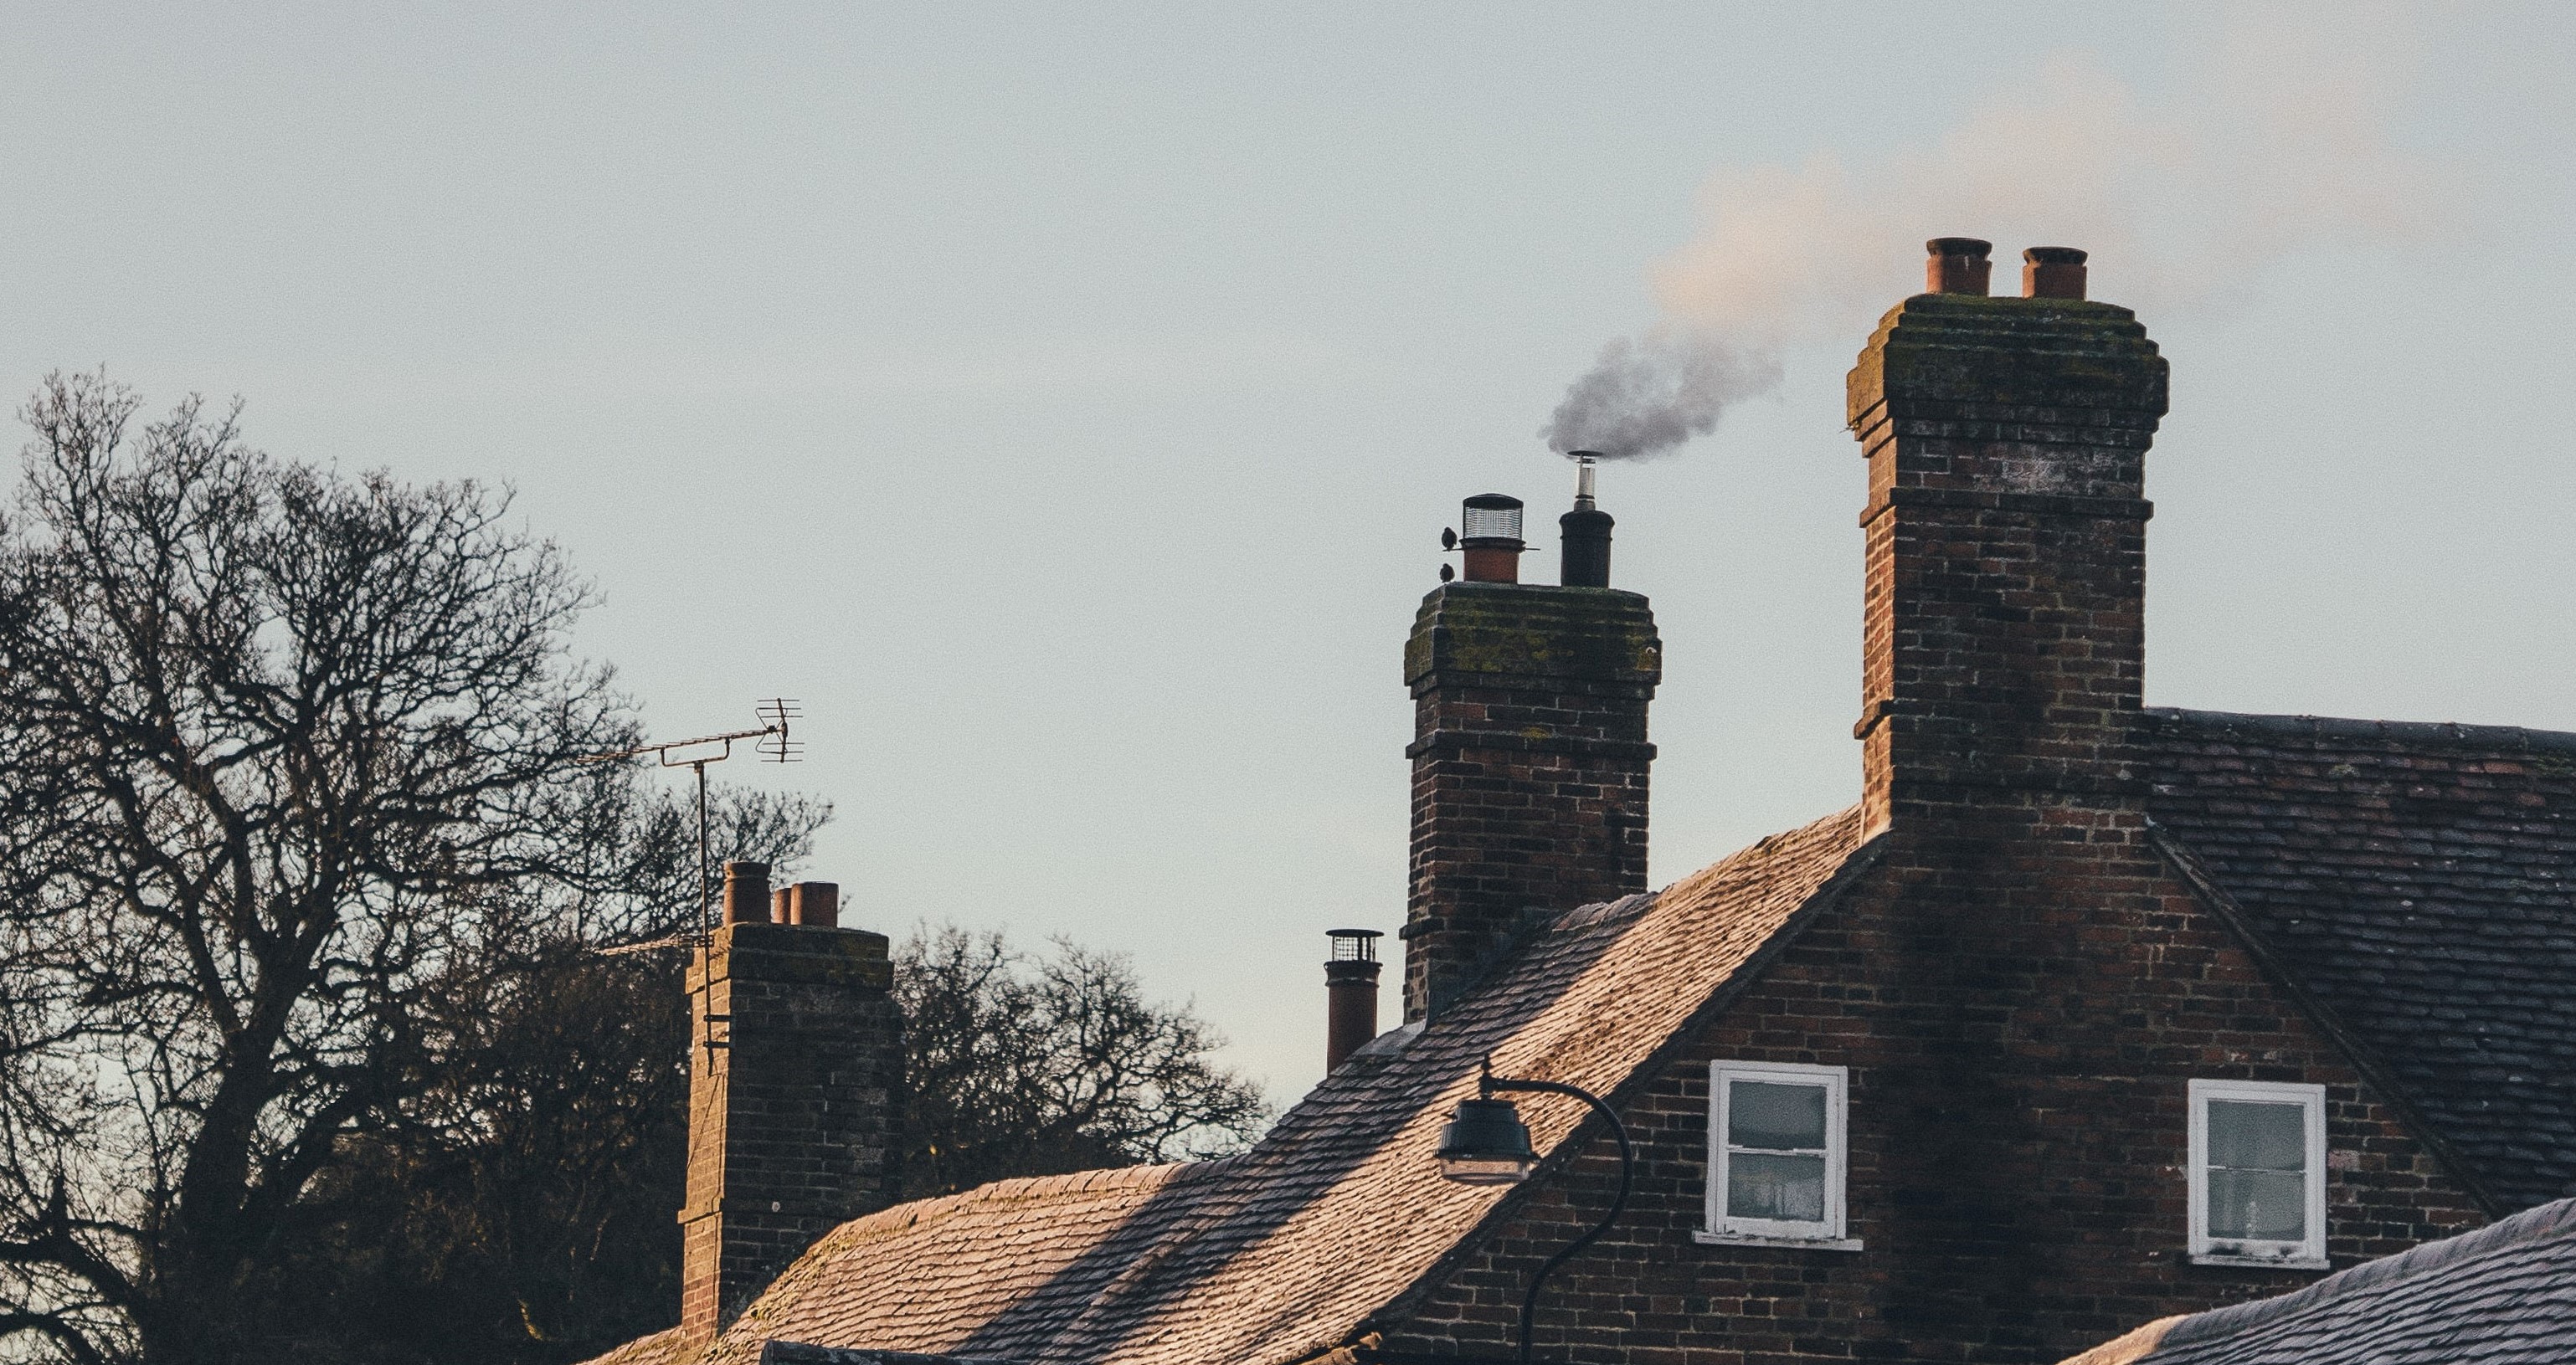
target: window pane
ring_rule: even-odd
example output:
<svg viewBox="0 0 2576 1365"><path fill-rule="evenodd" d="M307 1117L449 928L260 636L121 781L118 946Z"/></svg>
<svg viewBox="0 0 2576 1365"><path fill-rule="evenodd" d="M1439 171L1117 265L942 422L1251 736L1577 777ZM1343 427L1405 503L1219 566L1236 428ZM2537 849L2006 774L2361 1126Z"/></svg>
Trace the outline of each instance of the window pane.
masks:
<svg viewBox="0 0 2576 1365"><path fill-rule="evenodd" d="M2304 1107L2298 1104L2212 1100L2206 1105L2209 1163L2217 1169L2299 1172L2305 1167Z"/></svg>
<svg viewBox="0 0 2576 1365"><path fill-rule="evenodd" d="M1732 1145L1777 1150L1824 1150L1827 1088L1819 1085L1737 1081L1731 1083L1728 1118L1728 1140Z"/></svg>
<svg viewBox="0 0 2576 1365"><path fill-rule="evenodd" d="M1820 1156L1781 1156L1736 1152L1728 1154L1727 1217L1819 1222L1825 1218L1825 1159Z"/></svg>
<svg viewBox="0 0 2576 1365"><path fill-rule="evenodd" d="M2303 1176L2296 1172L2213 1169L2209 1174L2208 1231L2213 1239L2251 1239L2298 1241L2305 1239Z"/></svg>

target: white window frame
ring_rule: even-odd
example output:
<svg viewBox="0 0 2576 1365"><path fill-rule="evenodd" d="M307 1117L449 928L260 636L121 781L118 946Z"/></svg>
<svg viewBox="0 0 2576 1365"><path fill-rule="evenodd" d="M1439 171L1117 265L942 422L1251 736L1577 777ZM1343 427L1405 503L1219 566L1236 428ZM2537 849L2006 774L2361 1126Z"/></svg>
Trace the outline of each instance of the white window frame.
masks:
<svg viewBox="0 0 2576 1365"><path fill-rule="evenodd" d="M2193 1079L2188 1082L2188 1252L2195 1264L2311 1269L2328 1269L2325 1247L2327 1151L2324 1086L2315 1084ZM2208 1231L2208 1104L2213 1100L2300 1105L2307 1148L2304 1174L2304 1237L2299 1240L2213 1240Z"/></svg>
<svg viewBox="0 0 2576 1365"><path fill-rule="evenodd" d="M1848 1067L1742 1061L1711 1062L1707 1178L1703 1228L1694 1232L1694 1241L1712 1244L1793 1246L1798 1248L1859 1251L1863 1243L1847 1237L1846 1199ZM1724 1207L1728 1178L1728 1127L1731 1080L1795 1081L1820 1085L1826 1092L1825 1139L1825 1217L1817 1222L1727 1217Z"/></svg>

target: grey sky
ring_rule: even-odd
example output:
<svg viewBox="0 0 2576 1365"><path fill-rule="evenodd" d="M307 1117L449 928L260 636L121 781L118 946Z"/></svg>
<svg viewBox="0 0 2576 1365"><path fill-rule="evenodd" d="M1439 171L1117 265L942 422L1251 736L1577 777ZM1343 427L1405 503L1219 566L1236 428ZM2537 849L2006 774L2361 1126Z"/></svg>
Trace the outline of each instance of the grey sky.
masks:
<svg viewBox="0 0 2576 1365"><path fill-rule="evenodd" d="M1552 519L1572 478L1533 432L1610 339L1681 321L1773 347L1783 379L1672 456L1605 469L1601 503L1620 517L1618 582L1653 594L1667 643L1654 830L1659 883L1853 797L1862 465L1842 425L1841 376L1878 311L1919 286L1921 237L1988 235L2006 264L2034 243L2094 248L2096 297L2137 304L2174 364L2174 409L2152 458L2151 702L2576 729L2576 467L2564 429L2576 286L2576 10L2554 5L2243 12L2139 5L1557 6L1440 6L57 6L0 7L0 388L22 396L46 369L104 364L162 408L186 389L246 396L252 441L284 456L507 481L607 594L583 632L669 735L737 724L771 691L805 699L811 762L725 776L816 790L841 807L816 865L872 928L942 917L1131 950L1156 992L1194 997L1284 1101L1320 1069L1323 929L1402 920L1408 716L1397 653L1460 495L1499 488Z"/></svg>

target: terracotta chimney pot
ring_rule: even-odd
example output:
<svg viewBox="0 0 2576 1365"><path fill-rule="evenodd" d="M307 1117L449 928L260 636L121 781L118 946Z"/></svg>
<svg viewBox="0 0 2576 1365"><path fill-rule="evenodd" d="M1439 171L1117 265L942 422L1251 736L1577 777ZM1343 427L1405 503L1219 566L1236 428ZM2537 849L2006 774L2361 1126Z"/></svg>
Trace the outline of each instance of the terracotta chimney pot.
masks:
<svg viewBox="0 0 2576 1365"><path fill-rule="evenodd" d="M2083 300L2086 296L2087 272L2086 267L2087 253L2079 249L2060 247L2033 247L2024 251L2023 297Z"/></svg>
<svg viewBox="0 0 2576 1365"><path fill-rule="evenodd" d="M798 883L781 894L791 897L786 922L805 927L835 928L838 924L838 885L830 882L807 881Z"/></svg>
<svg viewBox="0 0 2576 1365"><path fill-rule="evenodd" d="M744 860L727 860L723 866L722 923L726 925L769 922L772 909L769 882L770 865L764 862Z"/></svg>
<svg viewBox="0 0 2576 1365"><path fill-rule="evenodd" d="M1958 293L1984 295L1989 294L1991 242L1963 237L1941 237L1927 241L1926 291L1932 293Z"/></svg>

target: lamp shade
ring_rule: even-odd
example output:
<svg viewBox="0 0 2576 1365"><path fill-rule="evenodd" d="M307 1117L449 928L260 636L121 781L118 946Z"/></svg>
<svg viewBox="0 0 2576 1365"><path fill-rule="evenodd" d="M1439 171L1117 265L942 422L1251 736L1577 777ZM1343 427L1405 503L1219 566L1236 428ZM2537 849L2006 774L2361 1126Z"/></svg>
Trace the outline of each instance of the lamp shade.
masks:
<svg viewBox="0 0 2576 1365"><path fill-rule="evenodd" d="M1510 1100L1471 1099L1460 1102L1451 1122L1446 1126L1437 1154L1444 1177L1455 1182L1474 1185L1503 1185L1520 1183L1528 1177L1538 1160L1528 1131Z"/></svg>

